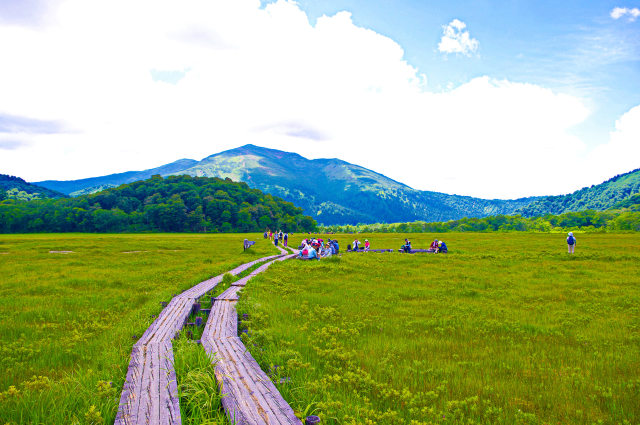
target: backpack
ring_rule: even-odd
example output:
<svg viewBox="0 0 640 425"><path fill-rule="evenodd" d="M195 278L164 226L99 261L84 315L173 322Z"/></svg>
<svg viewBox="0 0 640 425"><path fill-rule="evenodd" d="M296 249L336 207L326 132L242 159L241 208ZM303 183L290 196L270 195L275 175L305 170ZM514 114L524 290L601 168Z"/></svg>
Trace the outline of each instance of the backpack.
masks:
<svg viewBox="0 0 640 425"><path fill-rule="evenodd" d="M568 246L569 245L574 245L576 240L575 239L573 236L569 236L567 239Z"/></svg>

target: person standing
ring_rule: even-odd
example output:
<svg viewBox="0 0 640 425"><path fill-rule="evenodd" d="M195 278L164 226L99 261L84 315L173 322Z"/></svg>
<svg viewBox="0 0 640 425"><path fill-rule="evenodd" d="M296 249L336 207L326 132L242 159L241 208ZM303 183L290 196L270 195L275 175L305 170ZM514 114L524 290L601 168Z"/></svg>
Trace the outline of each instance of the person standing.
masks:
<svg viewBox="0 0 640 425"><path fill-rule="evenodd" d="M287 247L288 245L288 233L284 233L283 239L284 245L284 247Z"/></svg>
<svg viewBox="0 0 640 425"><path fill-rule="evenodd" d="M278 244L278 234L276 233L274 233L274 244L277 248Z"/></svg>
<svg viewBox="0 0 640 425"><path fill-rule="evenodd" d="M576 239L571 231L570 233L569 231L567 239L568 249L568 253L573 254L575 250L575 246L577 243Z"/></svg>

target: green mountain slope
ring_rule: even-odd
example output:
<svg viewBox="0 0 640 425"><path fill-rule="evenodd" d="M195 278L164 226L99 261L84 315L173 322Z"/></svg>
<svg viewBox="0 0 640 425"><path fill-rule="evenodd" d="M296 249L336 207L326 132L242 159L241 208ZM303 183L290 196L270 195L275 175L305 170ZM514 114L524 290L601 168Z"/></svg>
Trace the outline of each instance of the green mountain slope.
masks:
<svg viewBox="0 0 640 425"><path fill-rule="evenodd" d="M391 223L415 221L435 222L459 219L465 217L483 217L502 214L522 214L526 216L542 215L549 213L558 214L590 208L600 210L608 208L638 192L638 170L615 178L605 183L578 191L574 194L554 197L523 198L514 200L491 200L426 191L419 191L366 168L337 159L321 159L309 160L297 154L249 145L211 155L200 161L185 159L150 170L123 173L74 181L45 181L37 184L68 194L91 193L109 185L117 185L147 178L153 174L168 175L183 175L229 178L235 181L246 182L249 186L280 197L303 208L304 212L323 224Z"/></svg>
<svg viewBox="0 0 640 425"><path fill-rule="evenodd" d="M0 174L0 200L7 199L33 200L37 199L56 198L61 198L66 196L64 194L47 188L28 183L22 179L18 177L2 174Z"/></svg>
<svg viewBox="0 0 640 425"><path fill-rule="evenodd" d="M564 195L544 197L534 201L518 210L523 216L528 217L538 216L548 214L560 214L568 212L584 211L588 209L599 210L604 210L615 207L619 203L640 192L640 168L630 172L616 176L600 184L589 187L585 187L570 194Z"/></svg>
<svg viewBox="0 0 640 425"><path fill-rule="evenodd" d="M124 184L147 179L154 175L169 175L173 173L193 166L197 161L190 159L180 159L180 160L156 168L140 171L133 171L77 180L62 181L48 180L33 183L68 195L76 195L94 193L105 188L114 187Z"/></svg>
<svg viewBox="0 0 640 425"><path fill-rule="evenodd" d="M481 217L497 214L510 214L529 203L534 198L526 198L515 200L490 200L417 190L368 169L337 159L323 159L309 160L297 154L250 145L214 154L200 161L183 160L150 170L123 173L74 181L43 181L38 184L70 194L93 193L102 185L116 185L146 178L151 174L170 175L184 175L225 178L246 182L249 186L280 197L302 207L304 212L323 224L349 224L422 220L427 221L441 221L469 217Z"/></svg>
<svg viewBox="0 0 640 425"><path fill-rule="evenodd" d="M508 214L529 203L531 198L511 201L481 199L433 192L419 191L363 167L337 159L323 159L309 160L297 154L259 147L251 145L241 147L207 157L192 167L178 172L195 176L225 177L244 182L263 191L279 196L300 206L319 222L326 224L345 224L423 220L437 221L461 218L465 216L485 216L495 214Z"/></svg>

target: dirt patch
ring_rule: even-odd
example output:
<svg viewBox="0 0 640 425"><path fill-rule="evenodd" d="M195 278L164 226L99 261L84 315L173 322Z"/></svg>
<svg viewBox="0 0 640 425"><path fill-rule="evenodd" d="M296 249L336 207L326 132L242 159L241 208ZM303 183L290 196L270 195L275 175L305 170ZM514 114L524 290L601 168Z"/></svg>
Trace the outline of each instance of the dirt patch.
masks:
<svg viewBox="0 0 640 425"><path fill-rule="evenodd" d="M7 255L10 253L8 252L0 252L0 255Z"/></svg>
<svg viewBox="0 0 640 425"><path fill-rule="evenodd" d="M51 250L53 251L49 251L49 253L56 254L65 254L74 253L74 251L55 251Z"/></svg>
<svg viewBox="0 0 640 425"><path fill-rule="evenodd" d="M143 251L136 250L132 251L124 251L120 253L123 253L127 254L131 253L135 253L148 252L150 251Z"/></svg>

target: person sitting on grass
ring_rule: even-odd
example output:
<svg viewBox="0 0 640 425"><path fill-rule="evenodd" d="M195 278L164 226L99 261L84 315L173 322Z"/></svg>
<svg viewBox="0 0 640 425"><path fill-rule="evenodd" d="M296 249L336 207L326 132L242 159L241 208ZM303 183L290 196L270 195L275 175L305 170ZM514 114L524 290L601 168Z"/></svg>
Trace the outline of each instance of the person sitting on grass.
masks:
<svg viewBox="0 0 640 425"><path fill-rule="evenodd" d="M304 259L309 259L316 258L317 260L317 253L315 249L311 246L305 243L303 247L299 252L299 258Z"/></svg>
<svg viewBox="0 0 640 425"><path fill-rule="evenodd" d="M441 253L448 253L448 251L446 243L443 241L438 241L438 252Z"/></svg>
<svg viewBox="0 0 640 425"><path fill-rule="evenodd" d="M368 239L365 239L365 244L364 249L365 251L369 251L370 247L370 243L369 243Z"/></svg>
<svg viewBox="0 0 640 425"><path fill-rule="evenodd" d="M410 253L411 251L411 242L407 239L405 239L405 243L401 248L402 251L406 253Z"/></svg>
<svg viewBox="0 0 640 425"><path fill-rule="evenodd" d="M306 258L307 259L311 260L312 259L319 259L317 252L312 245L308 250L308 254Z"/></svg>
<svg viewBox="0 0 640 425"><path fill-rule="evenodd" d="M436 238L431 244L428 250L428 252L433 253L438 253L438 241Z"/></svg>

